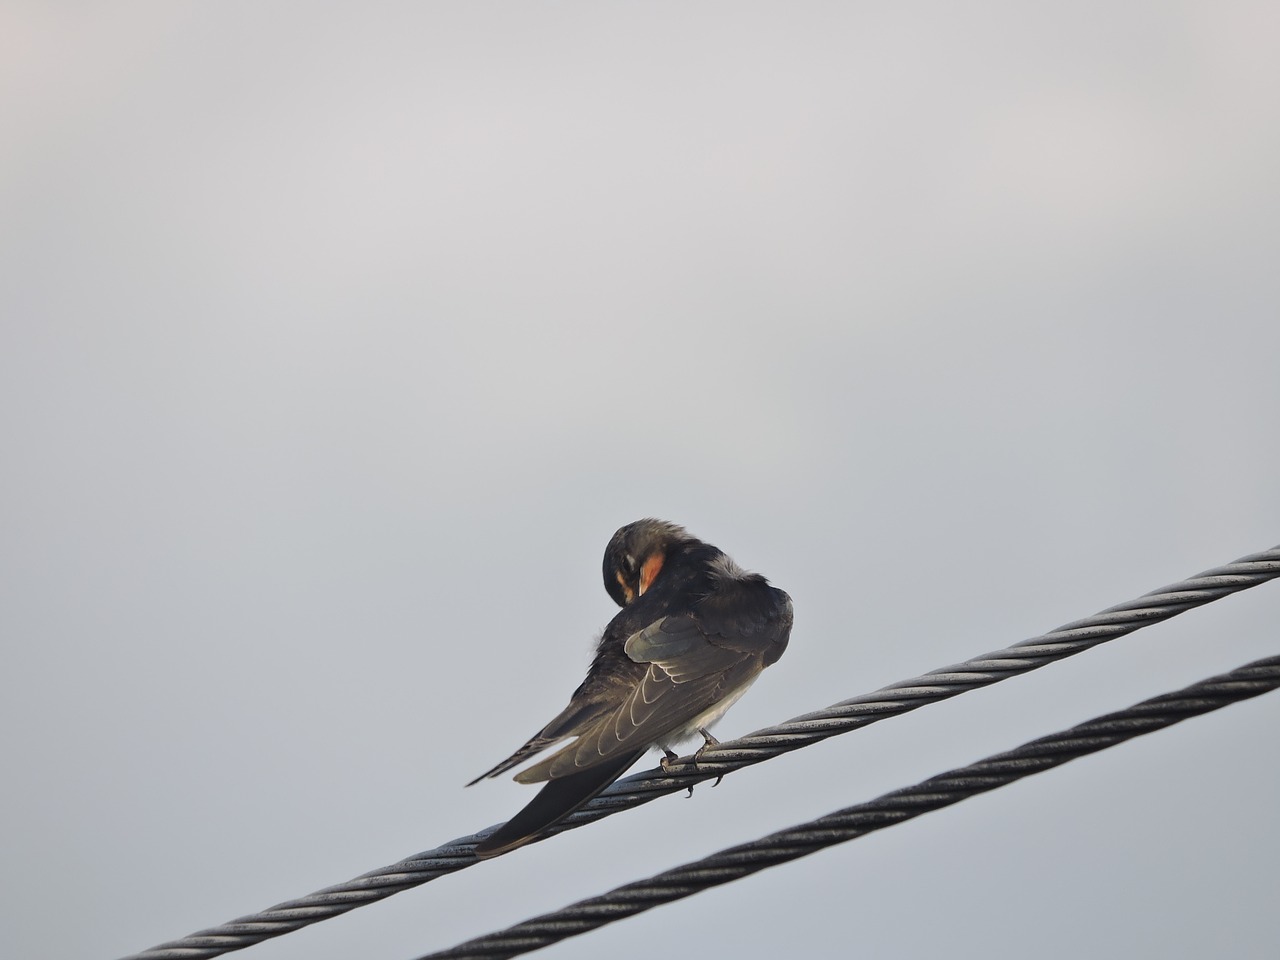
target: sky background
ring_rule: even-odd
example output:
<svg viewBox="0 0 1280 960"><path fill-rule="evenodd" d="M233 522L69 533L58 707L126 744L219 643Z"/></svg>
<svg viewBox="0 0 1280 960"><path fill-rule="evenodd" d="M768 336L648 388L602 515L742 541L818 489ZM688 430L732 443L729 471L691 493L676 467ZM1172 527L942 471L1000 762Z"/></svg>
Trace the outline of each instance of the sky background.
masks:
<svg viewBox="0 0 1280 960"><path fill-rule="evenodd" d="M35 3L0 7L0 734L4 756L1 954L8 957L111 958L296 897L508 818L533 795L508 779L462 788L562 709L614 608L600 585L599 556L617 526L650 514L679 522L793 594L797 620L788 652L716 728L725 739L1028 637L1280 540L1280 7L1273 2L535 3ZM547 950L546 957L736 956L1275 957L1277 950L1280 695L1272 694ZM1280 651L1280 586L1265 585L1028 676L882 723L529 848L243 953L258 960L409 959Z"/></svg>

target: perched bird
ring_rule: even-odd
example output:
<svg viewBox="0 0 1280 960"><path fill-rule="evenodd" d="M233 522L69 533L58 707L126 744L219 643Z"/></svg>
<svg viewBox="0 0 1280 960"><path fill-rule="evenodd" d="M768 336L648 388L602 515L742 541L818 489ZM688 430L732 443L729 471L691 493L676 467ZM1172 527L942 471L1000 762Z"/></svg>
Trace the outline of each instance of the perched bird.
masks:
<svg viewBox="0 0 1280 960"><path fill-rule="evenodd" d="M676 757L669 746L700 732L707 746L717 741L706 731L786 649L793 619L791 598L760 575L743 570L721 550L694 537L675 524L649 517L621 527L608 543L603 560L604 588L622 609L605 628L586 678L571 696L568 706L513 754L471 783L498 776L552 745L572 737L572 742L515 776L516 782L546 784L529 804L475 848L479 857L494 856L527 843L598 794L653 746L662 748L668 761Z"/></svg>

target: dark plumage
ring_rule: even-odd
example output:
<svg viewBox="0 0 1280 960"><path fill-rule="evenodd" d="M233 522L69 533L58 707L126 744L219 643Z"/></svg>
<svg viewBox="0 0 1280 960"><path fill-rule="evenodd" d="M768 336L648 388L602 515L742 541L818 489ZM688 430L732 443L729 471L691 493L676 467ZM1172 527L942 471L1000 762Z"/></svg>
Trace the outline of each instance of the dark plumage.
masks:
<svg viewBox="0 0 1280 960"><path fill-rule="evenodd" d="M529 842L604 789L654 745L664 749L696 732L704 732L786 648L792 623L792 604L786 592L770 586L763 576L745 572L717 548L694 538L676 524L650 518L619 528L606 548L603 565L604 585L621 610L605 628L586 678L573 694L567 707L511 756L472 782L504 773L552 745L573 737L566 746L515 776L521 783L547 783L525 808L476 847L477 856L493 856Z"/></svg>

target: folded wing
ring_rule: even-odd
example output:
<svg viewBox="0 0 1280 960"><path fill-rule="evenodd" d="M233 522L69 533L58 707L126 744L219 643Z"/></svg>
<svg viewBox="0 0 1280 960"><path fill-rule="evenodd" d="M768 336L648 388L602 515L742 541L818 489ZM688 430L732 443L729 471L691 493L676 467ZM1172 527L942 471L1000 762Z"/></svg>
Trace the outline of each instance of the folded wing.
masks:
<svg viewBox="0 0 1280 960"><path fill-rule="evenodd" d="M786 645L791 625L791 604L786 594L760 582L757 593L769 592L765 597L711 596L695 612L664 617L628 638L624 650L632 661L649 664L640 681L611 708L606 707L559 729L578 737L555 754L515 776L518 782L531 783L557 779L644 749L694 721L722 699L740 689L780 656Z"/></svg>

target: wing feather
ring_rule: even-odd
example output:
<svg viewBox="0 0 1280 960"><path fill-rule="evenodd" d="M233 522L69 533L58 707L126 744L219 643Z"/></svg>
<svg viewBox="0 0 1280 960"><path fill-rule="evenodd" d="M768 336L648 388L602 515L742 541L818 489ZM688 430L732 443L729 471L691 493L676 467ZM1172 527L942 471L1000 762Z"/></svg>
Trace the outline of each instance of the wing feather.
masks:
<svg viewBox="0 0 1280 960"><path fill-rule="evenodd" d="M623 647L628 659L649 667L631 686L618 686L613 697L553 728L558 739L577 737L552 755L515 776L518 782L529 783L564 777L657 743L706 714L716 703L750 683L764 667L778 660L786 646L792 622L791 598L759 577L738 581L702 600L692 612L665 616L628 637ZM551 723L542 735L553 732Z"/></svg>

